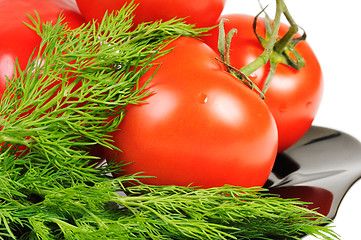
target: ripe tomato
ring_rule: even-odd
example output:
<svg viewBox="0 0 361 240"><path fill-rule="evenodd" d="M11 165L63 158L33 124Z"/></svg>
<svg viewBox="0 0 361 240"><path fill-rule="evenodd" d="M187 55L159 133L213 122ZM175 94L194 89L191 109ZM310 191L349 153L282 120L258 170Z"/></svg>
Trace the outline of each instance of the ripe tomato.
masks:
<svg viewBox="0 0 361 240"><path fill-rule="evenodd" d="M269 107L276 121L279 134L279 152L280 152L290 147L304 135L310 127L317 112L321 100L323 87L323 78L320 65L314 53L306 41L301 41L295 48L304 58L306 65L298 71L290 67L283 64L278 64L274 77L265 95L265 102ZM224 23L226 32L233 28L239 30L232 40L230 50L230 61L231 65L239 69L248 64L258 57L264 50L253 31L252 23L255 17L239 14L232 14L221 17L229 20ZM267 64L256 71L250 78L262 89L271 65ZM214 29L203 40L216 51L218 40L218 29ZM260 36L264 31L264 19L260 20L257 26L257 32ZM288 25L282 24L279 32L280 36L284 35L288 29Z"/></svg>
<svg viewBox="0 0 361 240"><path fill-rule="evenodd" d="M144 104L134 105L127 105L126 114L117 131L113 133L115 144L122 152L105 149L107 160L112 160L115 156L117 162L131 163L122 168L125 174L143 172L148 176L153 176L157 178L147 178L142 181L149 184L165 184L186 185L193 184L197 186L209 187L220 186L227 184L249 187L254 186L262 186L267 179L273 166L277 151L277 130L273 117L262 99L237 79L224 70L223 65L215 59L218 55L202 41L191 38L182 37L172 42L168 47L174 48L171 52L155 61L162 64L146 87L152 94L146 98ZM140 85L144 84L155 71L151 70L141 78Z"/></svg>
<svg viewBox="0 0 361 240"><path fill-rule="evenodd" d="M41 21L46 22L51 21L56 22L61 12L61 10L66 19L65 20L70 27L77 27L82 24L84 20L77 7L75 2L71 0L25 0L1 0L0 17L0 69L0 97L1 97L6 87L6 75L10 78L14 75L14 61L17 57L21 68L24 69L28 62L29 58L35 47L39 46L41 39L35 32L24 25L24 22L30 23L27 14L36 17L34 10L39 14Z"/></svg>
<svg viewBox="0 0 361 240"><path fill-rule="evenodd" d="M215 23L223 10L226 0L199 0L195 1L175 0L146 0L148 1L135 0L133 4L139 4L134 12L135 16L134 21L135 26L143 22L147 22L159 20L169 20L175 17L182 18L187 17L186 21L189 23L195 24L199 27L207 27ZM77 3L85 19L89 21L93 19L101 20L108 9L108 12L121 9L129 1L121 0L76 0Z"/></svg>

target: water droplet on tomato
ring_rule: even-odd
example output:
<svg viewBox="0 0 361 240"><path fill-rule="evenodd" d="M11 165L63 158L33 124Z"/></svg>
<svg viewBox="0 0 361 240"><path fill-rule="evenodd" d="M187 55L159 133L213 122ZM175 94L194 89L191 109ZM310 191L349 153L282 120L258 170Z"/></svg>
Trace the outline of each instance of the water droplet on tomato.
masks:
<svg viewBox="0 0 361 240"><path fill-rule="evenodd" d="M199 96L199 102L202 104L204 104L208 102L208 98L207 94L203 93L200 93Z"/></svg>
<svg viewBox="0 0 361 240"><path fill-rule="evenodd" d="M312 106L312 102L310 101L306 103L306 108L310 108Z"/></svg>
<svg viewBox="0 0 361 240"><path fill-rule="evenodd" d="M255 81L256 80L258 76L254 73L252 73L248 76L251 81Z"/></svg>

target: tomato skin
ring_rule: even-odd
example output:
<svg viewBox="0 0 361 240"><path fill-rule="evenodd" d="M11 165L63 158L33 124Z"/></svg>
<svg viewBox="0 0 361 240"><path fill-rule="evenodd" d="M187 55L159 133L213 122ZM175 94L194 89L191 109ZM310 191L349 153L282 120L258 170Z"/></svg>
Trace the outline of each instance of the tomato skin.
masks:
<svg viewBox="0 0 361 240"><path fill-rule="evenodd" d="M148 22L158 20L169 20L175 17L183 18L187 17L186 21L189 23L195 24L199 27L207 27L216 22L223 10L226 0L199 0L195 1L175 0L149 0L145 1L139 0L134 0L134 4L139 4L134 12L135 16L134 21L135 26L143 22ZM114 10L120 10L124 5L130 1L120 0L76 0L77 3L85 19L89 21L93 19L102 20L106 11L110 12Z"/></svg>
<svg viewBox="0 0 361 240"><path fill-rule="evenodd" d="M0 74L0 97L1 97L6 87L5 83L7 81L5 76L12 77L14 73L14 67L15 59L18 58L21 69L25 68L32 53L35 47L39 46L41 39L34 31L25 26L23 22L30 23L30 21L27 16L29 13L32 17L36 17L34 10L38 13L42 22L46 22L51 21L56 22L62 10L66 21L70 27L74 28L79 26L85 22L74 1L70 0L25 0L1 0L0 17Z"/></svg>
<svg viewBox="0 0 361 240"><path fill-rule="evenodd" d="M265 101L272 113L276 121L279 134L279 152L286 150L301 138L309 129L317 113L321 101L323 89L323 77L320 65L313 51L307 42L301 41L295 48L305 59L306 65L298 71L283 64L278 64L275 74L265 96ZM226 32L235 27L238 32L233 38L231 43L230 58L231 65L239 69L253 61L263 52L263 48L254 34L252 26L254 18L255 17L241 14L229 14L221 17L229 20L224 22ZM271 65L267 64L259 69L249 77L262 89ZM218 35L218 29L213 29L208 36L204 37L204 41L215 50L217 49ZM257 28L257 33L261 35L264 33L264 19L260 19ZM286 32L288 28L286 24L281 24L279 33L282 37Z"/></svg>
<svg viewBox="0 0 361 240"><path fill-rule="evenodd" d="M123 153L106 149L107 161L117 156L116 161L130 163L122 168L125 174L144 172L144 175L157 177L142 179L143 183L162 185L172 184L185 186L191 184L207 188L229 184L247 187L254 186L262 186L266 181L273 166L277 151L277 129L273 118L267 107L260 97L224 70L223 66L214 58L218 56L210 47L197 39L183 37L171 43L168 47L176 47L170 52L156 61L161 62L160 68L147 86L152 93L142 105L128 105L126 114L117 131L113 133L114 143ZM152 75L154 71L149 71L141 80L141 85Z"/></svg>

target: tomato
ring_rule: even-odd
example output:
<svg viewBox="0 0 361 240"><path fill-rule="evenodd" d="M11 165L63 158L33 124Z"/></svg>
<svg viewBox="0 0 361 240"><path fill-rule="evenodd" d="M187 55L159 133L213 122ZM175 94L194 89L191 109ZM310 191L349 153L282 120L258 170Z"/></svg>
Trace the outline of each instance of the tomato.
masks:
<svg viewBox="0 0 361 240"><path fill-rule="evenodd" d="M1 4L0 13L0 57L0 97L1 97L6 87L6 76L10 78L13 76L15 59L18 58L19 64L23 70L26 66L30 56L35 48L40 44L41 38L32 30L25 26L24 22L30 23L27 14L36 17L34 10L39 14L41 21L46 22L51 21L56 22L61 12L65 15L65 20L70 27L77 27L84 23L84 19L80 13L75 2L71 0L25 0L2 0L0 3Z"/></svg>
<svg viewBox="0 0 361 240"><path fill-rule="evenodd" d="M139 0L135 0L133 4L139 4L134 12L135 16L134 21L135 26L143 22L148 22L158 20L169 20L175 17L182 18L187 17L186 21L189 23L195 24L199 27L207 27L215 23L223 10L226 0L199 0L195 1L183 0L149 0L145 1ZM84 17L89 21L93 19L102 20L106 11L110 12L112 11L121 9L129 1L121 0L76 0L77 3Z"/></svg>
<svg viewBox="0 0 361 240"><path fill-rule="evenodd" d="M321 68L316 56L307 42L303 41L294 47L304 58L306 65L298 71L290 67L283 64L278 64L274 77L265 95L265 101L272 113L277 124L279 135L279 152L283 151L291 146L303 136L309 129L315 117L322 98L323 84L323 77ZM231 65L239 69L253 61L262 53L264 49L254 34L252 24L255 17L239 14L229 14L221 17L229 20L224 23L226 32L233 28L237 29L237 33L232 40L230 50L230 61ZM262 89L271 66L267 64L256 71L249 77ZM217 49L218 37L218 29L213 29L210 33L210 35L205 37L204 41L215 50ZM260 36L264 32L264 19L260 19L257 26L257 32ZM279 33L282 37L288 29L287 24L281 24Z"/></svg>
<svg viewBox="0 0 361 240"><path fill-rule="evenodd" d="M161 65L146 87L152 94L146 97L144 104L130 105L126 106L126 114L117 131L113 133L114 143L122 152L106 149L105 153L108 161L114 159L120 163L131 163L124 166L118 174L129 174L141 172L148 176L155 176L155 178L144 178L143 183L162 185L166 184L183 185L191 184L208 188L228 184L247 187L254 186L262 186L267 179L273 166L277 151L277 130L273 117L262 99L237 79L228 73L220 62L215 59L219 55L202 41L191 38L183 37L172 42L168 47L175 49L157 60ZM144 84L155 71L150 70L140 79L140 85Z"/></svg>

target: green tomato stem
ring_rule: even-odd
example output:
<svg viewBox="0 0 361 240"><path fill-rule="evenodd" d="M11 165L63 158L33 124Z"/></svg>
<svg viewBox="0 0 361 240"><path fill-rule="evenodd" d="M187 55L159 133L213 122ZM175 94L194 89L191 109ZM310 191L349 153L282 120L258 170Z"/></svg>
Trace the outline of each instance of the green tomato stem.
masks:
<svg viewBox="0 0 361 240"><path fill-rule="evenodd" d="M255 17L253 24L254 32L262 46L264 47L264 51L252 62L238 70L233 67L230 62L229 55L231 40L233 36L237 31L236 29L232 29L226 34L224 27L224 23L225 19L222 19L219 25L219 29L218 50L221 56L221 61L226 67L228 71L252 89L256 89L263 100L265 98L265 94L273 78L278 64L282 63L297 70L301 69L306 64L303 58L294 48L299 42L305 40L306 36L305 32L300 38L294 38L299 29L299 27L294 20L288 10L284 0L276 0L276 11L274 19L272 23L267 14L265 24L266 30L265 39L257 34L256 28L258 16L264 12L265 8ZM270 69L264 85L262 89L260 89L247 77L268 63L270 63ZM284 14L290 26L286 34L280 39L278 35L281 23L281 18Z"/></svg>
<svg viewBox="0 0 361 240"><path fill-rule="evenodd" d="M254 61L240 69L240 70L244 75L248 76L250 75L258 69L266 64L269 60L271 56L271 54L277 41L279 26L280 28L281 17L284 11L285 5L283 0L276 0L276 13L273 24L273 28L271 36L269 41L268 41L262 54L255 59Z"/></svg>
<svg viewBox="0 0 361 240"><path fill-rule="evenodd" d="M277 42L276 42L274 46L274 50L279 53L283 52L292 40L295 34L298 32L299 28L298 26L292 17L290 13L287 8L287 7L283 2L283 12L290 25L288 32Z"/></svg>
<svg viewBox="0 0 361 240"><path fill-rule="evenodd" d="M295 34L299 31L299 27L291 15L286 5L283 0L276 0L276 14L272 26L270 24L266 25L266 39L262 38L255 32L259 40L264 47L264 52L259 56L254 61L240 69L240 70L244 75L248 76L269 62L270 66L269 74L262 89L263 97L266 92L272 80L275 73L276 68L279 63L283 63L298 70L304 66L305 64L304 60L300 54L298 54L294 47L299 41L305 40L306 34L298 39L294 39ZM280 39L278 39L278 34L280 26L280 22L282 14L285 16L290 26L286 34ZM296 62L289 55L290 51L296 58ZM258 15L256 16L254 25L254 29L256 29L256 23Z"/></svg>

